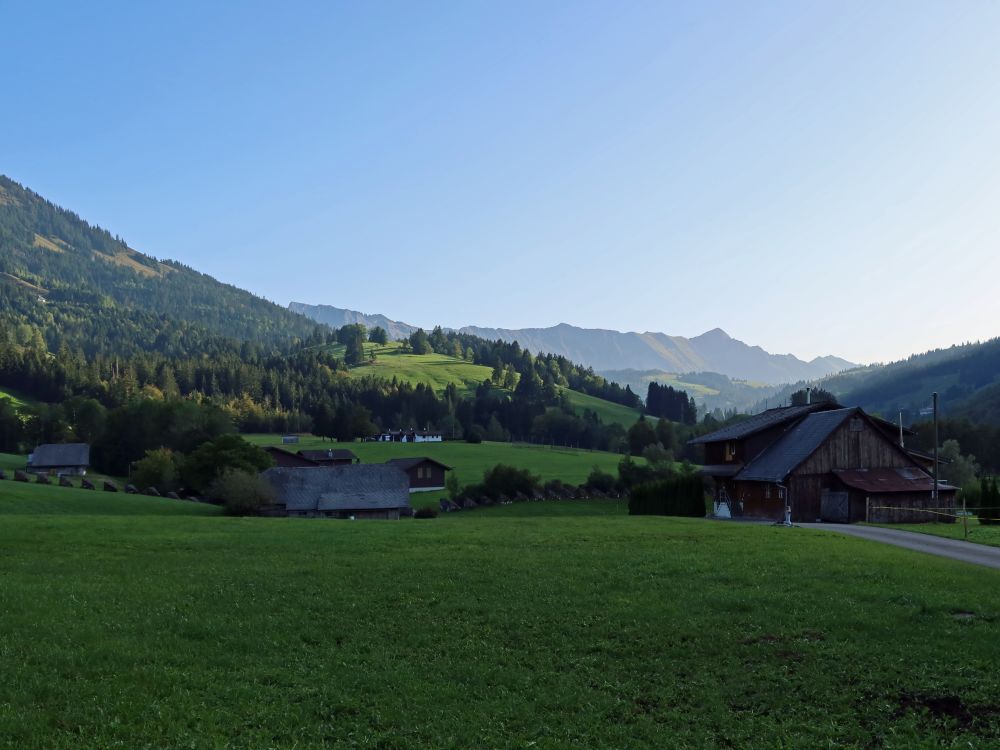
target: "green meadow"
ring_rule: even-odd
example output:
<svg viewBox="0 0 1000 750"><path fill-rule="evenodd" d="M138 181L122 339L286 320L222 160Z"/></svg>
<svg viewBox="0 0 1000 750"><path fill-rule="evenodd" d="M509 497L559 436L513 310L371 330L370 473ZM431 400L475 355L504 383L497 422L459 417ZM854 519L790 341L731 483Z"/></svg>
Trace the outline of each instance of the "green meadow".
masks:
<svg viewBox="0 0 1000 750"><path fill-rule="evenodd" d="M375 354L375 360L371 363L351 368L349 375L353 378L372 376L408 382L412 384L423 383L430 386L439 394L443 393L449 383L455 383L460 395L467 395L492 376L492 368L474 364L451 356L436 354L417 355L404 353L398 342L391 342L385 345L364 344L366 354ZM574 409L581 415L584 409L594 410L605 424L618 423L627 429L638 419L640 411L592 396L567 389L563 389ZM323 347L342 357L346 348L339 343Z"/></svg>
<svg viewBox="0 0 1000 750"><path fill-rule="evenodd" d="M308 449L346 448L354 452L363 463L381 463L393 458L421 456L429 456L454 468L462 485L481 481L484 471L499 463L507 464L529 470L545 481L556 479L573 484L582 484L594 467L617 475L617 468L622 456L614 453L516 443L485 442L472 444L461 441L447 441L436 443L390 443L368 442L339 443L308 436L300 437L299 444L281 445L281 436L274 434L249 434L242 437L259 446L275 445L292 451Z"/></svg>
<svg viewBox="0 0 1000 750"><path fill-rule="evenodd" d="M0 494L0 746L22 748L186 747L191 748L630 748L997 747L1000 742L1000 682L996 646L1000 633L1000 572L834 534L743 524L627 516L614 502L531 503L421 520L367 522L225 518L216 508L181 502L2 482Z"/></svg>

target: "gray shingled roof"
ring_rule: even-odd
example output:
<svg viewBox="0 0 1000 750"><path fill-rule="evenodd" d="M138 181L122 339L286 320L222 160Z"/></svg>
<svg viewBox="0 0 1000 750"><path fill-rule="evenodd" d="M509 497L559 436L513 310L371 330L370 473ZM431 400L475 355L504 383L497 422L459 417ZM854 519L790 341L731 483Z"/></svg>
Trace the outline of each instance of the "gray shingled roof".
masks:
<svg viewBox="0 0 1000 750"><path fill-rule="evenodd" d="M811 414L781 435L778 439L745 466L734 478L738 481L753 481L782 482L800 464L814 452L826 439L850 417L858 414L860 410L853 407L819 412Z"/></svg>
<svg viewBox="0 0 1000 750"><path fill-rule="evenodd" d="M436 464L447 471L451 471L452 467L430 457L411 457L407 458L396 458L390 459L385 463L398 466L406 471L424 462L428 462Z"/></svg>
<svg viewBox="0 0 1000 750"><path fill-rule="evenodd" d="M784 424L814 412L833 409L840 409L839 405L826 402L813 403L815 404L770 409L728 426L690 441L690 445L741 439L760 431Z"/></svg>
<svg viewBox="0 0 1000 750"><path fill-rule="evenodd" d="M409 478L399 468L383 464L354 464L348 465L321 467L275 467L267 470L261 475L274 488L276 502L284 504L289 511L364 510L409 508Z"/></svg>
<svg viewBox="0 0 1000 750"><path fill-rule="evenodd" d="M90 446L84 443L73 443L71 444L44 444L36 447L30 458L30 468L48 468L76 466L89 466Z"/></svg>

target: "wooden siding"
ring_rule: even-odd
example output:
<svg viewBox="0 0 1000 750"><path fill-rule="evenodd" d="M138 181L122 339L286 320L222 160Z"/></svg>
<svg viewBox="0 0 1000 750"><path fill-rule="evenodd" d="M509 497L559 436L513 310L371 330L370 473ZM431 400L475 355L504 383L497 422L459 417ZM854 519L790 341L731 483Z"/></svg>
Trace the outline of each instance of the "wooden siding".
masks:
<svg viewBox="0 0 1000 750"><path fill-rule="evenodd" d="M406 470L410 485L411 490L424 490L436 488L443 488L445 484L445 469L438 464L428 461L413 466Z"/></svg>
<svg viewBox="0 0 1000 750"><path fill-rule="evenodd" d="M812 475L825 474L836 469L894 468L903 468L917 465L900 447L890 440L881 432L875 429L863 417L853 417L848 419L808 458L793 472L797 475ZM854 429L856 423L861 429Z"/></svg>

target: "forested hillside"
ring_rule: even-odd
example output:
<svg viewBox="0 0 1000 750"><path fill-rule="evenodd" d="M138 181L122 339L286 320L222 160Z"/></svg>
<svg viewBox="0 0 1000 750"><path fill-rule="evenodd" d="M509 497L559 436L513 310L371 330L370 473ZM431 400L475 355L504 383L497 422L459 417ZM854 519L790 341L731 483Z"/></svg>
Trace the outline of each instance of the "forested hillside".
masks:
<svg viewBox="0 0 1000 750"><path fill-rule="evenodd" d="M57 351L64 342L89 354L123 354L153 350L172 353L199 349L203 340L214 335L273 344L310 335L316 323L282 307L175 262L160 261L129 248L124 240L99 227L94 227L6 177L0 176L0 290L4 325L27 323L42 331L50 350Z"/></svg>
<svg viewBox="0 0 1000 750"><path fill-rule="evenodd" d="M148 449L163 446L183 451L224 431L310 431L336 439L356 439L386 428L436 427L449 435L474 440L520 440L616 450L628 448L627 424L601 421L607 413L630 414L641 405L637 395L560 356L535 356L516 344L451 332L417 330L401 345L409 357L441 355L456 367L484 374L483 379L435 385L382 376L369 341L386 345L387 331L354 324L332 329L176 263L156 260L130 249L125 242L3 177L0 183L0 387L14 388L31 400L29 404L0 399L0 450L16 452L37 443L79 439L94 443L96 460L109 471L120 473Z"/></svg>

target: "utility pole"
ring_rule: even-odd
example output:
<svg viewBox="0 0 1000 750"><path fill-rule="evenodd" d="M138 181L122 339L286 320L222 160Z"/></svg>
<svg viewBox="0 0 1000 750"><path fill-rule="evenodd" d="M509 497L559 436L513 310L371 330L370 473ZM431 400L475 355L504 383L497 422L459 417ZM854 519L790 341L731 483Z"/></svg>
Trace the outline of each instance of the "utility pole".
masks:
<svg viewBox="0 0 1000 750"><path fill-rule="evenodd" d="M934 441L934 451L933 455L934 461L934 480L932 500L935 508L938 508L939 486L939 445L938 422L938 392L933 392L932 397L933 401Z"/></svg>

